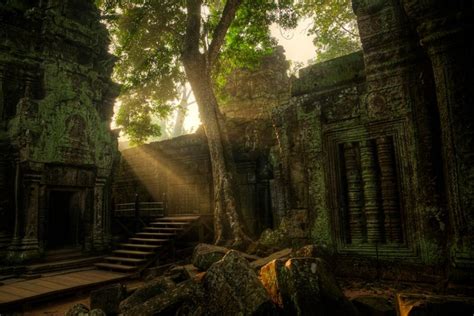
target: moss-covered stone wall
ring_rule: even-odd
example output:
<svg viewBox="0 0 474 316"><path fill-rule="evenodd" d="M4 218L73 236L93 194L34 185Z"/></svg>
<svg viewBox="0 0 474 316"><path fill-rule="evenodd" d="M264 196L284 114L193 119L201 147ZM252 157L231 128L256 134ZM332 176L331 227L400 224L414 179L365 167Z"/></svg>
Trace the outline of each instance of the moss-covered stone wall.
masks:
<svg viewBox="0 0 474 316"><path fill-rule="evenodd" d="M364 51L302 69L299 79L292 83L292 98L274 110L273 119L276 123L277 141L272 150L278 192L284 197L276 211L284 220L302 212L307 212L306 239L329 249L338 257L336 268L339 274L391 278L437 282L447 278L459 281L472 280L472 252L467 251L471 238L457 235L461 230L470 237L469 208L460 205L469 200L469 184L456 191L462 180L453 178L458 166L466 163L470 158L453 155L455 134L447 122L463 121L456 126L464 129L471 125L463 120L473 116L464 103L471 94L463 89L464 83L456 87L443 81L443 73L453 74L448 67L458 67L463 59L468 67L462 70L456 68L467 82L472 82L471 61L464 60L465 54L453 53L454 45L469 31L463 18L451 18L461 11L452 7L441 13L438 6L407 1L398 2L380 1L373 2L353 1ZM458 33L445 33L437 29L432 31L446 39L445 45L426 35L430 19L444 22ZM446 96L451 96L454 90L457 96L449 99L453 107L464 109L463 119L453 114L447 114ZM427 41L434 40L436 49L420 45L419 34L425 34ZM405 12L406 7L415 18L410 21ZM463 167L467 178L471 168ZM285 223L286 236L291 238ZM455 198L454 191L463 193ZM413 30L418 23L418 34ZM440 67L440 59L446 63ZM457 216L464 218L461 224Z"/></svg>
<svg viewBox="0 0 474 316"><path fill-rule="evenodd" d="M100 23L99 12L93 1L86 0L16 1L1 2L0 7L2 40L0 44L0 143L5 143L11 152L2 159L2 163L15 170L2 178L3 184L9 187L9 194L0 197L6 208L2 211L12 215L11 229L2 230L2 234L10 236L9 248L11 257L21 260L40 255L47 247L48 214L51 204L50 195L52 191L65 190L81 196L81 215L88 226L80 229L82 233L76 242L85 249L102 248L107 238L107 187L116 153L116 138L109 129L114 99L118 92L118 87L109 80L115 58L108 53L108 34L104 25Z"/></svg>

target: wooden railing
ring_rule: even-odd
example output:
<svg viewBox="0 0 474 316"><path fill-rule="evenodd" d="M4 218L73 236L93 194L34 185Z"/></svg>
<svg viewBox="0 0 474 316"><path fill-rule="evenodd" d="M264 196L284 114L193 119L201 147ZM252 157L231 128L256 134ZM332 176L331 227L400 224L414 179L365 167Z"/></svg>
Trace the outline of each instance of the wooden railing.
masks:
<svg viewBox="0 0 474 316"><path fill-rule="evenodd" d="M121 218L128 217L136 217L140 218L147 217L157 217L165 215L165 211L164 202L134 202L130 203L126 203L116 204L113 212L113 216Z"/></svg>

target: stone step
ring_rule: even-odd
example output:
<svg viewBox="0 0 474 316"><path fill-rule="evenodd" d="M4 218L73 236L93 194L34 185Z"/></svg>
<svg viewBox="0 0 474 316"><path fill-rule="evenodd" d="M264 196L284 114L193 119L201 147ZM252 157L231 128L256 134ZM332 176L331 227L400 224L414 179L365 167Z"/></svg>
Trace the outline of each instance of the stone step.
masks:
<svg viewBox="0 0 474 316"><path fill-rule="evenodd" d="M171 232L176 232L184 230L184 228L180 227L145 227L145 229L148 229L156 231ZM138 232L137 234L139 234Z"/></svg>
<svg viewBox="0 0 474 316"><path fill-rule="evenodd" d="M150 222L149 225L156 226L164 226L162 227L171 226L183 226L191 224L188 222L165 222L157 221L155 222Z"/></svg>
<svg viewBox="0 0 474 316"><path fill-rule="evenodd" d="M177 234L175 233L167 232L163 232L161 229L157 228L148 227L144 229L147 230L144 232L153 232L153 233L164 237L167 236L169 237L174 236Z"/></svg>
<svg viewBox="0 0 474 316"><path fill-rule="evenodd" d="M165 231L172 232L182 230L184 230L184 228L180 227L158 227L148 226L143 228L145 229L143 230L148 230L161 231L161 229L164 233Z"/></svg>
<svg viewBox="0 0 474 316"><path fill-rule="evenodd" d="M160 231L155 231L153 232L141 232L136 234L137 238L154 238L163 239L159 237L169 237L174 235L176 234L168 235L166 232L164 236L162 232L161 234ZM171 239L169 238L163 238L169 240Z"/></svg>
<svg viewBox="0 0 474 316"><path fill-rule="evenodd" d="M156 220L161 221L165 221L186 222L191 222L196 220L199 219L199 216L167 216L165 217L160 217L156 218Z"/></svg>
<svg viewBox="0 0 474 316"><path fill-rule="evenodd" d="M135 256L144 257L146 257L154 254L152 253L154 252L142 251L132 250L128 250L120 249L121 250L116 250L112 252L119 255Z"/></svg>
<svg viewBox="0 0 474 316"><path fill-rule="evenodd" d="M128 248L145 249L152 250L152 251L161 247L162 246L156 245L149 245L130 243L120 243L122 244L118 244L122 247Z"/></svg>
<svg viewBox="0 0 474 316"><path fill-rule="evenodd" d="M110 261L121 263L127 263L137 265L139 265L144 263L148 260L144 259L140 259L124 257L118 257L113 256L109 257L105 257L105 260Z"/></svg>
<svg viewBox="0 0 474 316"><path fill-rule="evenodd" d="M154 243L152 244L160 243L158 244L164 243L169 241L169 239L165 239L147 238L129 238L129 240L138 243Z"/></svg>
<svg viewBox="0 0 474 316"><path fill-rule="evenodd" d="M95 265L96 267L108 270L120 271L125 272L133 272L133 271L137 270L138 267L134 266L130 266L121 264L103 263L96 263Z"/></svg>

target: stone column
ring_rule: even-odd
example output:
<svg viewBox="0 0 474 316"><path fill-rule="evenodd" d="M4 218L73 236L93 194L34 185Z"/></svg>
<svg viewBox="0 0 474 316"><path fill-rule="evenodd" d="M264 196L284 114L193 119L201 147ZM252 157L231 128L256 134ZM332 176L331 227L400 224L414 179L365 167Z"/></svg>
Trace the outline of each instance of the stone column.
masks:
<svg viewBox="0 0 474 316"><path fill-rule="evenodd" d="M23 200L25 204L24 208L25 212L25 230L21 245L23 252L22 256L25 260L37 257L40 255L39 250L38 234L39 222L39 199L41 175L33 174L25 174L24 178L24 185Z"/></svg>
<svg viewBox="0 0 474 316"><path fill-rule="evenodd" d="M364 198L364 208L367 226L367 241L370 243L379 243L383 242L381 222L381 214L378 201L379 200L378 193L378 183L376 167L376 159L373 141L367 140L360 143L360 154L363 186Z"/></svg>
<svg viewBox="0 0 474 316"><path fill-rule="evenodd" d="M391 137L381 137L376 140L377 155L380 172L380 181L382 205L384 216L384 224L386 240L389 243L402 243L403 241L402 236L400 211L398 187L396 172L396 167L394 158L393 141Z"/></svg>
<svg viewBox="0 0 474 316"><path fill-rule="evenodd" d="M474 52L473 25L474 16L472 3L466 6L463 1L454 2L450 1L437 1L431 0L425 1L401 0L407 14L414 22L423 47L428 54L432 64L435 81L438 106L440 115L443 153L443 165L449 214L454 237L451 241L451 251L456 261L465 263L472 267L474 263L472 252L474 248L474 125L474 77L474 67L473 56Z"/></svg>
<svg viewBox="0 0 474 316"><path fill-rule="evenodd" d="M0 217L2 220L0 223L0 255L3 255L3 252L10 243L11 241L11 231L9 225L11 225L11 214L13 211L11 208L12 203L9 203L10 195L9 197L11 181L9 181L7 171L9 161L7 160L7 156L3 154L0 154ZM0 150L7 152L7 148L0 145Z"/></svg>
<svg viewBox="0 0 474 316"><path fill-rule="evenodd" d="M32 173L26 173L21 177L23 184L21 193L17 201L18 205L16 208L15 229L13 239L7 255L8 260L12 262L22 262L40 257L41 253L38 240L39 210L39 198L41 175Z"/></svg>
<svg viewBox="0 0 474 316"><path fill-rule="evenodd" d="M353 143L344 143L344 154L345 170L347 182L347 209L349 225L350 239L352 244L359 244L367 241L366 238L366 233L364 225L363 203L363 199L361 177L360 171L357 164L355 148Z"/></svg>
<svg viewBox="0 0 474 316"><path fill-rule="evenodd" d="M97 178L95 183L94 192L94 200L93 229L92 233L93 239L93 247L95 251L101 251L105 248L104 241L104 194L106 179L104 178Z"/></svg>
<svg viewBox="0 0 474 316"><path fill-rule="evenodd" d="M4 103L5 103L4 99L3 84L5 76L5 66L1 64L0 65L0 129L2 129L4 128L4 124L6 124L6 121L4 121Z"/></svg>

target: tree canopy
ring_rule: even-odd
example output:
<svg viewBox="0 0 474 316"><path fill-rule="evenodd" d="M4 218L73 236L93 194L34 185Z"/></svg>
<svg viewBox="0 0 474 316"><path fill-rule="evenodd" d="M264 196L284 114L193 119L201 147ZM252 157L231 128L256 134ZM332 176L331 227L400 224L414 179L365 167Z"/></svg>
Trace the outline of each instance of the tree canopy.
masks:
<svg viewBox="0 0 474 316"><path fill-rule="evenodd" d="M308 35L312 36L316 52L315 62L320 62L348 54L361 49L361 45L356 21L356 17L352 9L352 0L316 0L314 1L302 1L297 6L297 10L301 16L305 16L312 21L308 26Z"/></svg>
<svg viewBox="0 0 474 316"><path fill-rule="evenodd" d="M171 111L174 105L178 104L179 89L186 81L181 56L184 43L186 11L185 1L167 0L152 0L148 1L138 0L103 0L98 2L103 11L113 38L113 48L118 60L115 70L115 79L122 84L121 105L116 118L117 125L122 126L125 132L134 143L141 143L149 137L160 133L160 125L154 121L152 117L166 117ZM264 55L270 54L277 43L270 35L269 26L273 23L278 23L287 29L296 26L297 16L290 0L277 1L255 0L247 0L242 2L227 32L212 72L212 76L217 96L224 99L223 89L227 75L235 68L246 67L251 68L256 66ZM200 50L205 51L212 40L214 30L219 22L224 6L223 1L208 0L203 2Z"/></svg>

